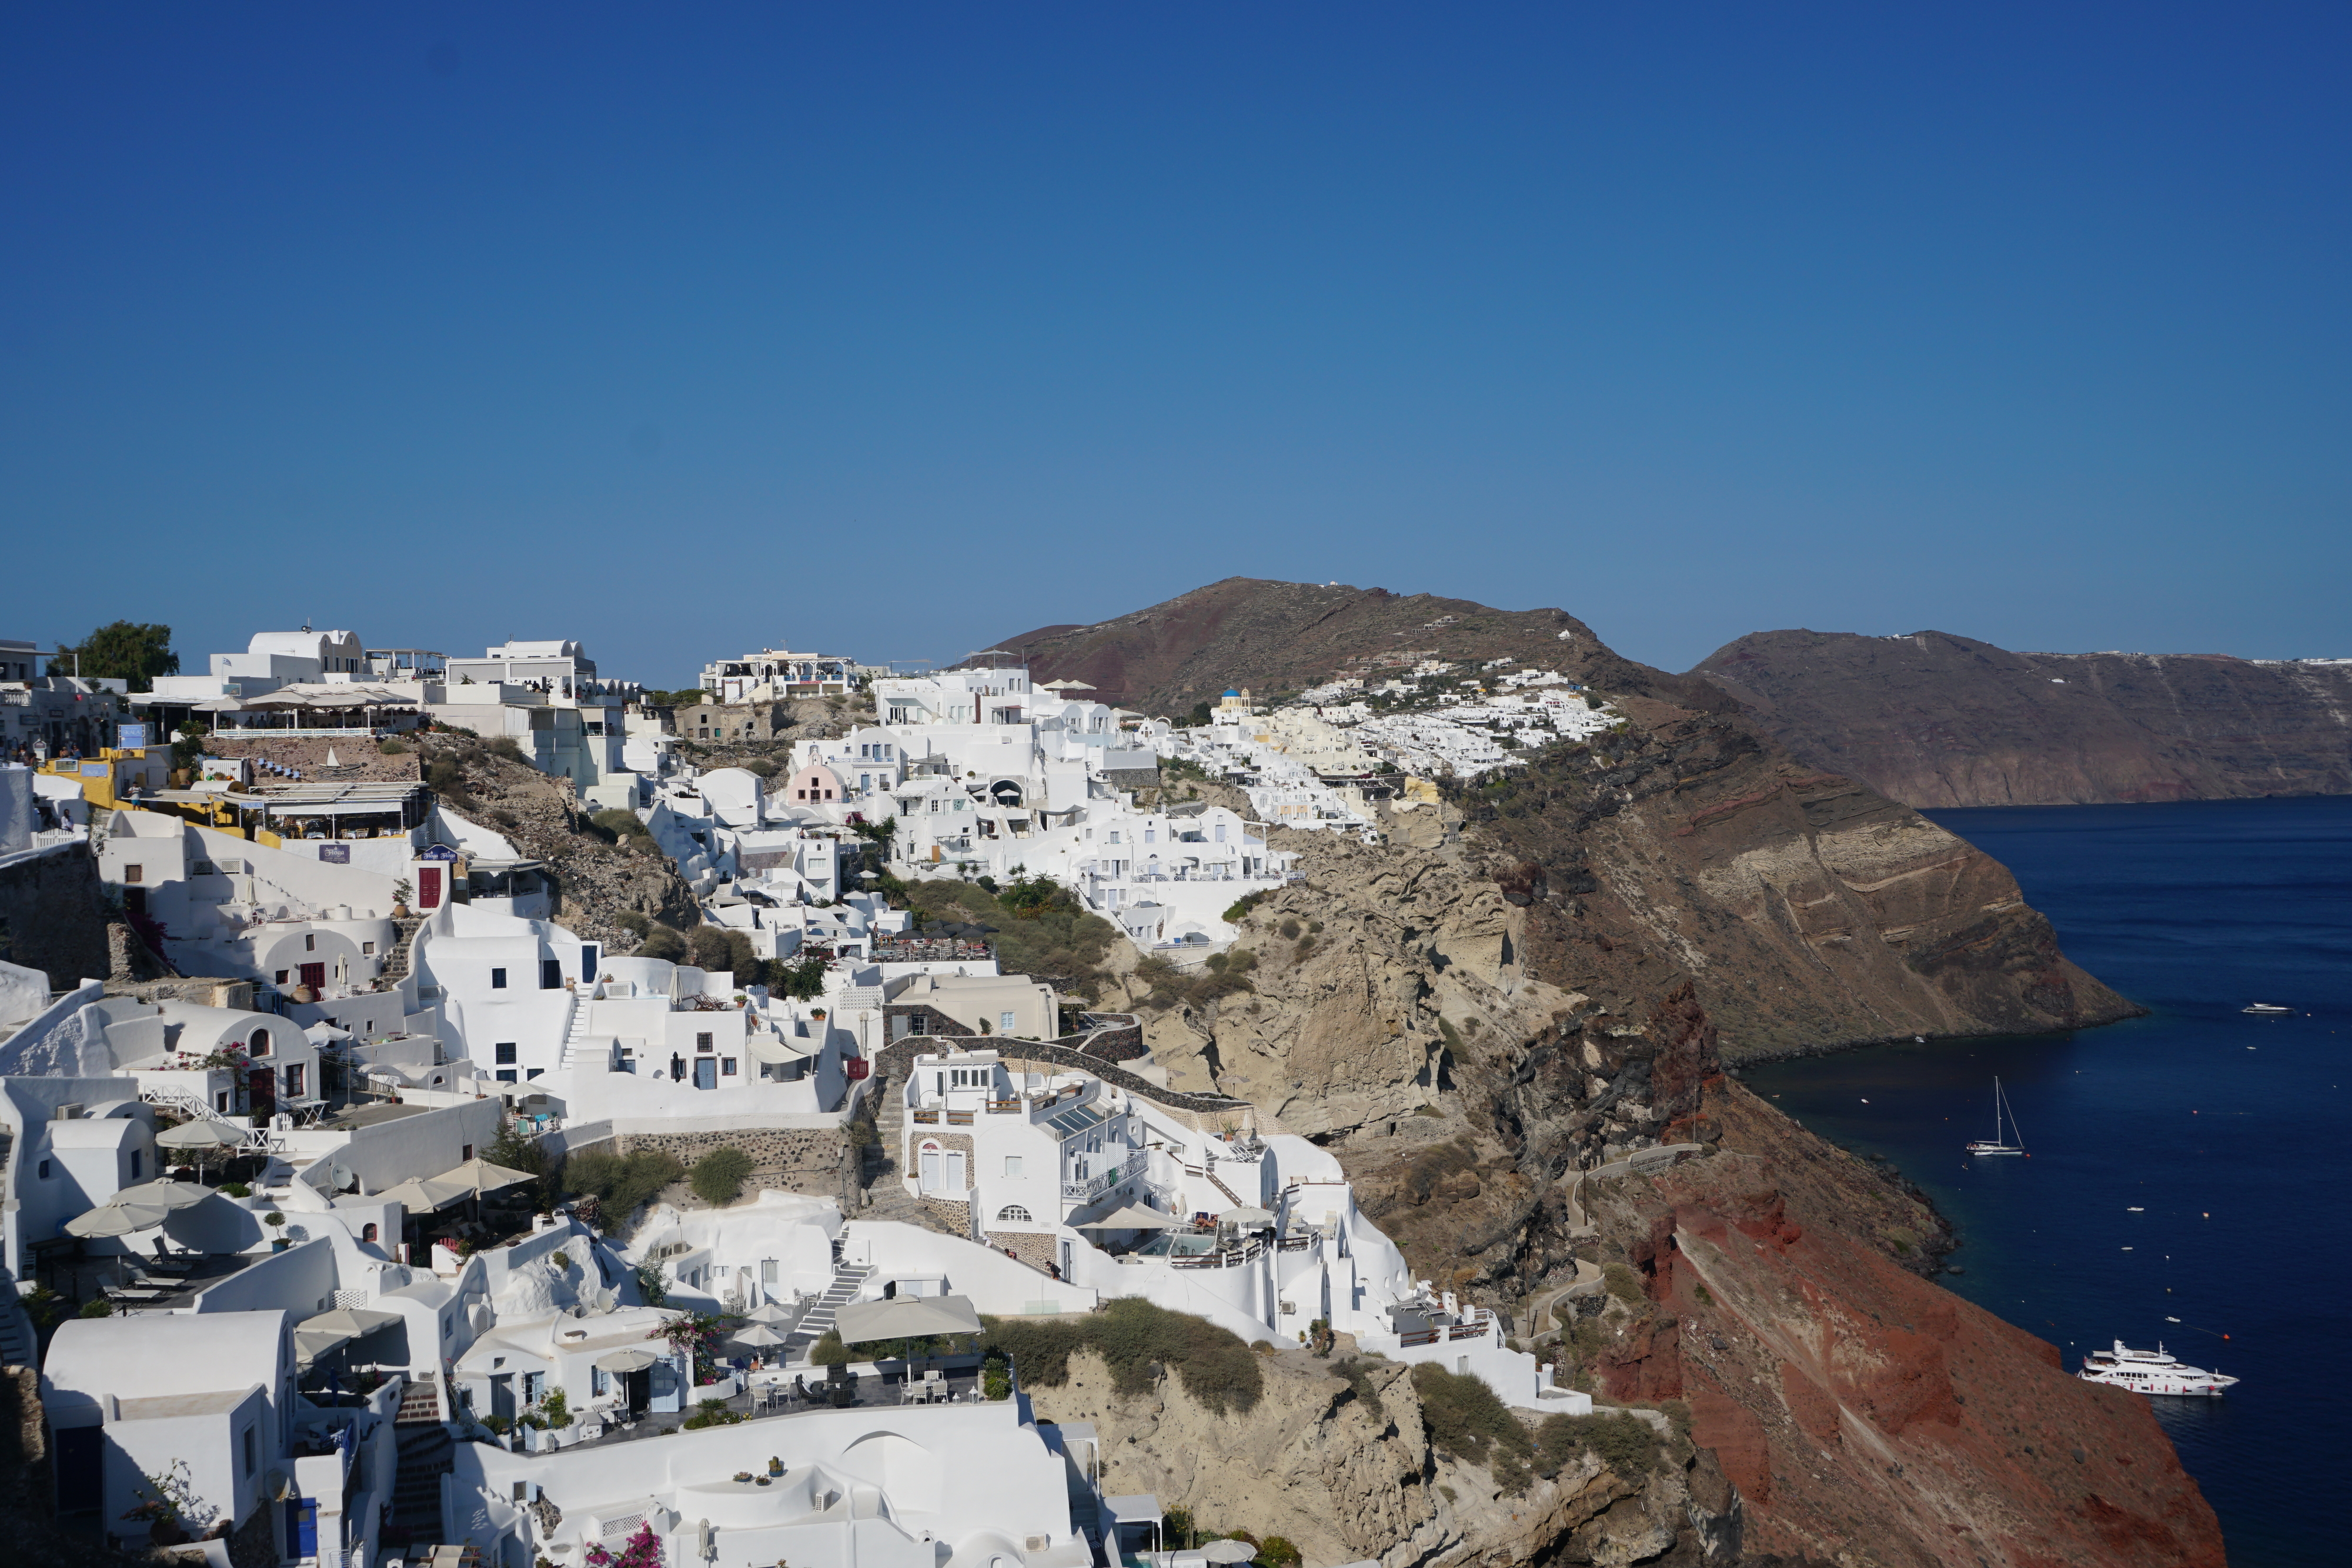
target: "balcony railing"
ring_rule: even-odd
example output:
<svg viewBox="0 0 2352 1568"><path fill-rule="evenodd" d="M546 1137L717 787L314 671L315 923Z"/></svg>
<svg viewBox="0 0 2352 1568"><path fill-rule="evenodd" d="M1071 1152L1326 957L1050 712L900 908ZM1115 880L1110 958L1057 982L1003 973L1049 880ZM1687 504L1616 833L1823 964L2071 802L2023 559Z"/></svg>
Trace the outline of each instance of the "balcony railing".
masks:
<svg viewBox="0 0 2352 1568"><path fill-rule="evenodd" d="M1062 1182L1062 1197L1066 1202L1087 1202L1144 1169L1146 1161L1145 1152L1138 1151L1121 1164L1081 1180Z"/></svg>

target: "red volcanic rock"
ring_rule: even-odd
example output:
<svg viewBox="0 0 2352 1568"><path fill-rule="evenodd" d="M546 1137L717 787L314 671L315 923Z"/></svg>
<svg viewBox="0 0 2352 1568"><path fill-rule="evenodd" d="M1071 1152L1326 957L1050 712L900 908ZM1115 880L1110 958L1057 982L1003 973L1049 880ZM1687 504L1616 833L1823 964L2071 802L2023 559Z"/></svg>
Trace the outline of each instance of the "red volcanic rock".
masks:
<svg viewBox="0 0 2352 1568"><path fill-rule="evenodd" d="M2226 1561L2217 1521L2141 1399L2067 1376L2050 1345L1905 1270L1853 1219L1861 1205L1836 1200L1840 1171L1801 1147L1809 1135L1720 1079L1709 1085L1709 1108L1727 1126L1727 1153L1617 1185L1608 1201L1634 1206L1635 1239L1625 1248L1659 1310L1593 1359L1604 1392L1619 1400L1687 1399L1695 1443L1712 1448L1745 1498L1748 1551L1893 1565L2121 1564L2132 1568L2217 1568Z"/></svg>

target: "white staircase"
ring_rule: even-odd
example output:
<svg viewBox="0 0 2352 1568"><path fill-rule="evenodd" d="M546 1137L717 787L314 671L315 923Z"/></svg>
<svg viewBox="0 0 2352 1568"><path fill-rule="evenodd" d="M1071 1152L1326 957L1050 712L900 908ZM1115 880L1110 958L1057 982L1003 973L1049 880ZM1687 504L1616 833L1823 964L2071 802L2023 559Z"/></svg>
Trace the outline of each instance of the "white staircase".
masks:
<svg viewBox="0 0 2352 1568"><path fill-rule="evenodd" d="M796 1323L783 1349L786 1362L804 1360L810 1347L835 1325L837 1311L856 1300L863 1285L875 1270L871 1266L836 1262L830 1286Z"/></svg>
<svg viewBox="0 0 2352 1568"><path fill-rule="evenodd" d="M589 1043L588 1021L591 1009L579 991L573 991L571 997L565 1036L558 1065L560 1071L572 1069L577 1058Z"/></svg>

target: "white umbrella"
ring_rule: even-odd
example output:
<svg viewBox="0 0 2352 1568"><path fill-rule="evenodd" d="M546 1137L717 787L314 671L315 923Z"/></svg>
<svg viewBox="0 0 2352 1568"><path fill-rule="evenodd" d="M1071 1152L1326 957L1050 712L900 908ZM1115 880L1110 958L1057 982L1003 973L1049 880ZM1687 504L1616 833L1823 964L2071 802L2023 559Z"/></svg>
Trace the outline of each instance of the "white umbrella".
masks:
<svg viewBox="0 0 2352 1568"><path fill-rule="evenodd" d="M160 1207L110 1204L89 1210L67 1221L64 1228L68 1234L84 1239L118 1238L162 1226L169 1211Z"/></svg>
<svg viewBox="0 0 2352 1568"><path fill-rule="evenodd" d="M211 1195L210 1190L194 1183L165 1179L158 1179L118 1191L109 1201L110 1206L160 1208L169 1211L193 1207Z"/></svg>
<svg viewBox="0 0 2352 1568"><path fill-rule="evenodd" d="M1197 1550L1208 1563L1230 1564L1250 1562L1255 1559L1260 1549L1245 1542L1237 1540L1219 1540L1204 1543Z"/></svg>
<svg viewBox="0 0 2352 1568"><path fill-rule="evenodd" d="M742 1314L749 1322L763 1324L781 1324L792 1321L793 1314L785 1309L772 1302L764 1302Z"/></svg>
<svg viewBox="0 0 2352 1568"><path fill-rule="evenodd" d="M950 1295L937 1297L904 1297L855 1303L840 1308L835 1320L837 1333L844 1344L877 1341L982 1332L983 1327L968 1297Z"/></svg>
<svg viewBox="0 0 2352 1568"><path fill-rule="evenodd" d="M769 1347L787 1343L789 1336L764 1323L754 1323L730 1336L734 1343L758 1347Z"/></svg>
<svg viewBox="0 0 2352 1568"><path fill-rule="evenodd" d="M645 1370L653 1365L658 1357L652 1353L636 1348L624 1348L597 1358L593 1364L595 1368L609 1373L627 1374Z"/></svg>
<svg viewBox="0 0 2352 1568"><path fill-rule="evenodd" d="M178 1149L205 1150L242 1146L246 1138L246 1130L206 1118L198 1118L159 1133L154 1140L159 1146Z"/></svg>

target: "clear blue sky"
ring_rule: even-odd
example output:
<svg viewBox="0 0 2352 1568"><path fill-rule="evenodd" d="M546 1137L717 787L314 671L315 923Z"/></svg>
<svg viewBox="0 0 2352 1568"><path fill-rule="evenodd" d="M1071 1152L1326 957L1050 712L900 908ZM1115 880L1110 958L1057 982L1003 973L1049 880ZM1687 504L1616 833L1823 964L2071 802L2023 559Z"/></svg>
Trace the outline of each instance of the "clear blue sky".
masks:
<svg viewBox="0 0 2352 1568"><path fill-rule="evenodd" d="M170 622L191 666L260 628L311 622L458 653L510 636L580 635L610 674L684 685L705 658L777 640L878 659L950 656L1040 622L1102 619L1236 572L1569 608L1629 655L1679 669L1749 629L1950 630L2022 648L2350 654L2352 14L2339 5L1995 6L748 5L16 5L0 31L0 636L73 637L115 616Z"/></svg>

